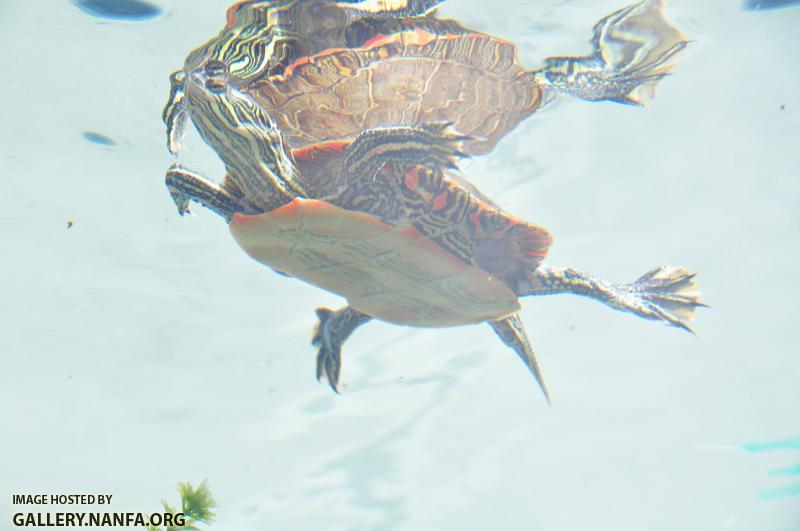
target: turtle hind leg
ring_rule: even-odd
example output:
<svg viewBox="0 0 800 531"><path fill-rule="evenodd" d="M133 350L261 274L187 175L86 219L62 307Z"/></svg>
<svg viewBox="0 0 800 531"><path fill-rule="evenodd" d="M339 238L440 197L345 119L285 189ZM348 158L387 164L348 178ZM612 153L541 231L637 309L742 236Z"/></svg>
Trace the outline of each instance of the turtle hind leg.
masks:
<svg viewBox="0 0 800 531"><path fill-rule="evenodd" d="M532 74L538 81L554 89L588 101L613 101L626 104L641 105L643 101L651 99L653 90L658 81L669 75L674 57L689 44L682 33L666 21L661 10L661 0L646 0L619 10L604 18L595 25L592 43L594 51L591 55L579 57L552 57L545 60L545 68Z"/></svg>
<svg viewBox="0 0 800 531"><path fill-rule="evenodd" d="M195 201L205 206L230 222L236 212L253 213L240 198L236 197L232 193L199 175L179 165L172 165L166 173L165 182L166 186L181 216L189 212L189 201Z"/></svg>
<svg viewBox="0 0 800 531"><path fill-rule="evenodd" d="M616 285L595 278L570 268L555 268L541 265L538 269L523 276L517 285L517 292L522 296L570 293L595 299L615 309L632 313L640 317L651 320L658 320L693 333L688 323L697 308L707 306L699 300L700 294L693 279L696 275L681 267L663 266L652 269L632 283L624 285Z"/></svg>
<svg viewBox="0 0 800 531"><path fill-rule="evenodd" d="M313 331L311 344L318 347L316 374L318 381L325 376L333 392L339 393L338 385L341 366L341 350L342 346L356 328L370 321L372 317L347 306L335 311L327 308L317 308L316 313L319 320Z"/></svg>
<svg viewBox="0 0 800 531"><path fill-rule="evenodd" d="M504 343L515 351L528 368L535 378L549 404L551 403L549 394L541 371L521 320L517 314L498 321L488 321L489 324Z"/></svg>

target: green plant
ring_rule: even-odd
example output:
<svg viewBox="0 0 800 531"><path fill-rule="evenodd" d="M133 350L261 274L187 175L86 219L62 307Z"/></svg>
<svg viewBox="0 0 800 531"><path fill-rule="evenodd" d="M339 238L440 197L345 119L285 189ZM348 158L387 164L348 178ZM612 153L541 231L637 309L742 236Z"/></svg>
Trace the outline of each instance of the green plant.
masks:
<svg viewBox="0 0 800 531"><path fill-rule="evenodd" d="M178 488L181 498L181 510L179 511L165 500L161 500L164 508L164 520L166 524L166 531L200 531L196 524L203 523L211 523L215 516L211 508L215 506L215 502L208 488L205 479L195 490L190 483L179 483ZM147 531L162 531L162 528L155 525L150 525Z"/></svg>

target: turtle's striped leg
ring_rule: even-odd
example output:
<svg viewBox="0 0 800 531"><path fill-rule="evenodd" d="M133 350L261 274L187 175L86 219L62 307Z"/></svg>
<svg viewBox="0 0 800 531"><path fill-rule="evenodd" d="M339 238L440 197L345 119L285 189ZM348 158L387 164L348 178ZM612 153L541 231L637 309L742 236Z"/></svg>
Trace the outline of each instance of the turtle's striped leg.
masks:
<svg viewBox="0 0 800 531"><path fill-rule="evenodd" d="M629 312L646 319L662 321L670 325L692 332L687 322L692 318L696 307L707 306L699 301L700 294L693 280L696 275L681 267L663 266L652 269L631 284L617 285L600 280L570 268L556 268L543 265L520 279L516 287L519 296L570 293L593 298L615 309Z"/></svg>
<svg viewBox="0 0 800 531"><path fill-rule="evenodd" d="M550 397L540 369L521 320L517 314L498 321L488 321L489 325L493 328L504 344L512 348L519 356L534 376L541 389L549 405L550 403Z"/></svg>
<svg viewBox="0 0 800 531"><path fill-rule="evenodd" d="M537 81L555 90L589 101L613 101L626 104L639 105L653 95L643 92L640 88L652 87L669 74L674 57L687 46L688 42L683 34L665 19L661 10L661 0L646 0L619 10L604 18L595 25L592 43L594 49L592 54L580 57L552 57L546 59L544 69L531 73Z"/></svg>
<svg viewBox="0 0 800 531"><path fill-rule="evenodd" d="M189 170L179 165L172 165L166 174L165 183L178 209L179 214L183 215L189 211L189 201L196 201L221 216L230 222L236 212L250 213L251 211L243 202L216 184Z"/></svg>
<svg viewBox="0 0 800 531"><path fill-rule="evenodd" d="M176 71L170 77L171 84L169 97L162 114L162 118L167 128L167 142L168 150L175 155L180 147L180 142L185 130L187 111L185 105L184 85L185 75L183 71Z"/></svg>
<svg viewBox="0 0 800 531"><path fill-rule="evenodd" d="M372 180L380 169L387 163L415 166L420 165L425 166L454 168L456 158L468 156L460 150L460 144L466 137L454 134L449 129L449 124L436 122L412 126L383 127L369 129L359 134L350 145L345 156L343 171L350 181Z"/></svg>
<svg viewBox="0 0 800 531"><path fill-rule="evenodd" d="M341 349L343 344L349 337L355 329L371 320L372 317L347 306L336 311L326 308L318 308L316 311L319 321L314 330L311 344L319 348L317 359L316 379L320 380L324 374L331 388L338 394L338 383L341 365Z"/></svg>

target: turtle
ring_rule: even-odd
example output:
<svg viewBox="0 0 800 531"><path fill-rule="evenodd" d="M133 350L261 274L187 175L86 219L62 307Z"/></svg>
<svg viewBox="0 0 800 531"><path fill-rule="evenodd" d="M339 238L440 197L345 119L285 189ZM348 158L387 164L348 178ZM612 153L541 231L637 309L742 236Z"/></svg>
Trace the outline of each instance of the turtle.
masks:
<svg viewBox="0 0 800 531"><path fill-rule="evenodd" d="M515 44L466 28L454 20L439 20L431 9L440 2L428 1L384 12L339 2L285 0L281 2L242 2L229 10L227 25L218 36L189 54L183 70L172 74L170 97L164 111L170 152L177 150L185 114L182 95L185 74L205 61L218 61L227 65L231 83L263 106L288 137L293 148L331 140L351 140L366 128L448 121L459 134L470 137L461 148L471 156L489 153L500 139L553 98L555 93L566 93L588 101L610 101L641 106L656 83L670 73L672 59L688 44L682 33L666 21L662 13L662 0L648 0L620 9L600 20L594 27L593 52L587 56L546 58L542 69L528 70L519 63Z"/></svg>
<svg viewBox="0 0 800 531"><path fill-rule="evenodd" d="M187 68L172 73L170 94L162 116L167 125L169 150L174 154L179 146L179 140L184 128L186 115L183 103L183 82L186 70L210 57L215 57L227 64L230 75L242 84L261 77L281 74L289 64L300 57L313 55L326 49L358 44L354 36L367 31L371 34L389 25L395 27L397 23L408 24L428 13L443 0L349 0L345 1L325 0L245 0L232 5L226 12L226 24L219 34L191 52L186 60Z"/></svg>
<svg viewBox="0 0 800 531"><path fill-rule="evenodd" d="M220 185L177 163L167 171L165 183L181 216L189 210L190 200L204 205L227 221L232 236L248 255L276 271L345 297L349 304L339 309L317 308L318 321L311 343L317 347L317 378L325 377L335 392L339 389L342 345L354 330L372 319L413 327L447 327L487 322L505 344L511 347L531 370L549 402L547 388L518 313L522 296L567 293L590 297L614 308L690 331L689 320L701 303L691 272L682 267L663 266L652 269L631 284L616 285L575 270L542 264L553 239L547 230L506 213L459 173L457 159L469 156L460 149L466 139L445 122L367 129L351 140L322 142L293 150L277 124L250 95L230 84L224 64L212 60L187 75L185 90L187 108L200 135L222 160L227 172Z"/></svg>

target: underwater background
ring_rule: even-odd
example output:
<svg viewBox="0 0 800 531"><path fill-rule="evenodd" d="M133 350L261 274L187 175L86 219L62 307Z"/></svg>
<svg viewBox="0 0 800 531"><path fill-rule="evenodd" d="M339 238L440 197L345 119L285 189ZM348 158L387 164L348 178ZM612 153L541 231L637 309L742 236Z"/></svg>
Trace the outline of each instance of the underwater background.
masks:
<svg viewBox="0 0 800 531"><path fill-rule="evenodd" d="M207 481L218 504L214 529L349 530L505 530L796 531L800 528L800 297L800 178L799 8L785 2L665 0L665 15L693 41L646 109L560 97L509 134L490 155L462 162L465 175L509 212L546 227L555 237L547 262L577 268L616 282L630 282L655 265L675 263L695 271L709 309L700 309L690 334L569 296L527 298L522 313L554 401L549 407L529 372L486 326L423 331L374 322L355 333L344 351L341 397L314 380L314 351L309 342L317 305L340 306L339 297L272 273L243 254L218 216L195 205L193 217L180 218L162 182L169 163L161 112L169 90L169 74L180 67L188 51L219 32L230 0L160 0L157 10L110 18L100 2L0 1L0 48L5 55L0 92L0 228L3 249L0 318L0 529L9 528L14 493L111 493L114 511L157 511L179 481ZM592 25L626 0L447 0L440 14L519 44L522 63L534 69L546 56L588 54ZM180 158L211 178L220 179L223 166L192 130Z"/></svg>

